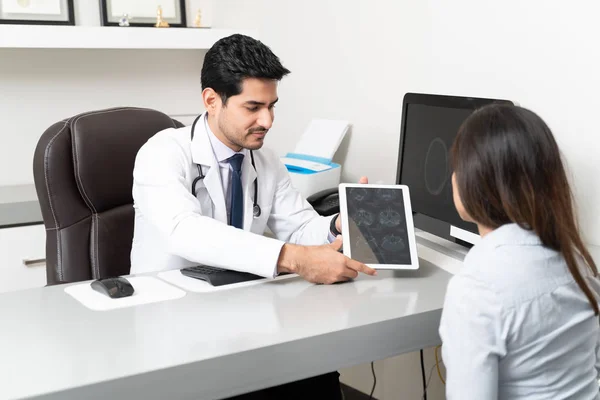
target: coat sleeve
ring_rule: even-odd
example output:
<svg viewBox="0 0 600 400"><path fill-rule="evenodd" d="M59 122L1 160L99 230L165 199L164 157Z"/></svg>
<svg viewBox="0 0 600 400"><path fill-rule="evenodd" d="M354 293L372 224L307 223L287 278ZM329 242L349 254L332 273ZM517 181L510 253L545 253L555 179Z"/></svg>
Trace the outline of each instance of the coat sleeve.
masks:
<svg viewBox="0 0 600 400"><path fill-rule="evenodd" d="M268 226L278 239L287 242L304 245L317 245L329 243L329 227L332 217L321 217L302 196L300 192L293 187L289 174L285 166L278 157L270 161L276 166L277 186L275 192L270 217L269 215Z"/></svg>

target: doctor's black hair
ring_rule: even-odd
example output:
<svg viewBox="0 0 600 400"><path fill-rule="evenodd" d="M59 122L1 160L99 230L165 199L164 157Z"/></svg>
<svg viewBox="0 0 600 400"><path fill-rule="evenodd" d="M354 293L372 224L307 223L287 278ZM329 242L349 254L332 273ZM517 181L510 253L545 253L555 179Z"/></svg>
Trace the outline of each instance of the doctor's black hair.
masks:
<svg viewBox="0 0 600 400"><path fill-rule="evenodd" d="M211 88L220 95L224 106L227 102L228 98L240 94L242 90L242 83L245 78L255 78L275 80L279 81L286 75L290 73L281 63L278 57L262 42L247 36L239 34L235 34L219 40L209 49L205 56L201 74L201 81L202 89Z"/></svg>

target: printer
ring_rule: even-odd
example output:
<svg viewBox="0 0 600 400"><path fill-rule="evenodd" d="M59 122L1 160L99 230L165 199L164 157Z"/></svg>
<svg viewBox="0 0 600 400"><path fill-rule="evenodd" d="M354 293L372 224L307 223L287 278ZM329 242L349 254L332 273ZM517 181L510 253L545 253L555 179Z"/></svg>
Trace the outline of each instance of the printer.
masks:
<svg viewBox="0 0 600 400"><path fill-rule="evenodd" d="M292 185L306 198L321 191L338 187L341 177L341 165L332 162L333 157L349 128L349 121L313 119L305 131L293 151L281 158L290 174Z"/></svg>

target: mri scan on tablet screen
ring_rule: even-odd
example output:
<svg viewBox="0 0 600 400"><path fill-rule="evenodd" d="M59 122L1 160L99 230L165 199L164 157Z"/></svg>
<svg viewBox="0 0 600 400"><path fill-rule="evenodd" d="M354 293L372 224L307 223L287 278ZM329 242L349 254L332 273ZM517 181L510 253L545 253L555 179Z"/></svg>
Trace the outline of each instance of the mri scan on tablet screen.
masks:
<svg viewBox="0 0 600 400"><path fill-rule="evenodd" d="M418 261L408 186L401 185L341 184L339 188L340 206L342 221L343 251L345 255L378 269L418 269Z"/></svg>

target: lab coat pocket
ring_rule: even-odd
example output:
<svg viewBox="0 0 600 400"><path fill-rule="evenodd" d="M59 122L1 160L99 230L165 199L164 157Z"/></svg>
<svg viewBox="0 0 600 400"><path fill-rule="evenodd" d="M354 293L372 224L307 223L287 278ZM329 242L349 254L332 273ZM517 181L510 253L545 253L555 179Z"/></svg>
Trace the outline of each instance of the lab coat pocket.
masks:
<svg viewBox="0 0 600 400"><path fill-rule="evenodd" d="M214 205L209 195L206 187L199 187L197 193L197 198L200 204L201 210L202 215L207 217L214 218Z"/></svg>

